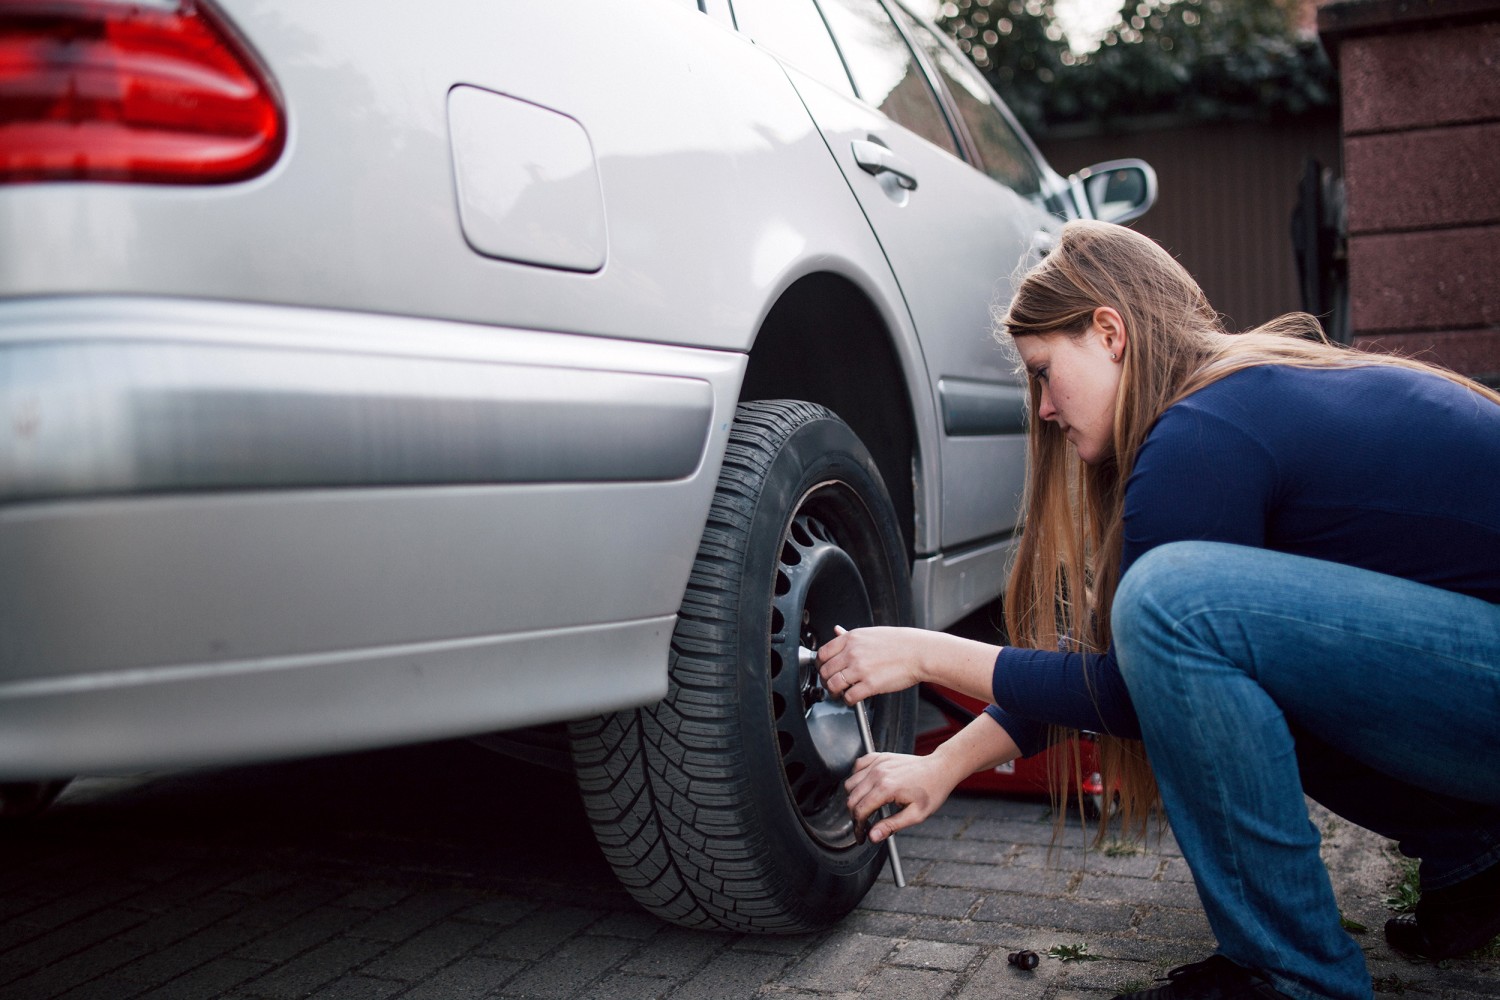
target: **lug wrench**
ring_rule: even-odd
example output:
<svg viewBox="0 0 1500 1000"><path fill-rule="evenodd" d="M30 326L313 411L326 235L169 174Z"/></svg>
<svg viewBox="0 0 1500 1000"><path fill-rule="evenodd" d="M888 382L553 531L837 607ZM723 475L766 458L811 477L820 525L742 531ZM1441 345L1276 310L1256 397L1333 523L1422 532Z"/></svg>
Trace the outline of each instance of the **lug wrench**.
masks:
<svg viewBox="0 0 1500 1000"><path fill-rule="evenodd" d="M860 700L854 707L862 744L866 755L875 753L876 750L865 704ZM885 837L891 869L897 888L904 888L906 884L898 850L894 838L894 833ZM799 645L798 654L799 666L817 668L817 655L815 651ZM876 816L883 819L888 807L881 807Z"/></svg>

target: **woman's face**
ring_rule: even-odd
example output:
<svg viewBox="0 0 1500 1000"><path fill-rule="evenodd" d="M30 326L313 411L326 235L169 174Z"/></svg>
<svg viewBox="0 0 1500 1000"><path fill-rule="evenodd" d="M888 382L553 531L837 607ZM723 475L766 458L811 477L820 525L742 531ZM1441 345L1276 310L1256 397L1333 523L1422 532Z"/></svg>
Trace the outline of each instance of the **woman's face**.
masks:
<svg viewBox="0 0 1500 1000"><path fill-rule="evenodd" d="M1066 438L1075 446L1082 461L1092 465L1113 455L1114 410L1121 376L1120 358L1124 349L1123 325L1114 326L1119 314L1102 309L1095 313L1113 313L1105 322L1095 322L1081 337L1062 334L1020 336L1014 340L1027 371L1040 387L1039 417L1057 424Z"/></svg>

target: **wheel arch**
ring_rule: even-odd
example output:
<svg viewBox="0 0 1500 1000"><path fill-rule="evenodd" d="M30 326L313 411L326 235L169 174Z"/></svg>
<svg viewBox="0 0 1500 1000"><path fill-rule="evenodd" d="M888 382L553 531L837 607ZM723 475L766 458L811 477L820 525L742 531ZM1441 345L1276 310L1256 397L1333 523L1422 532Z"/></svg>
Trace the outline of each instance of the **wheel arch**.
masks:
<svg viewBox="0 0 1500 1000"><path fill-rule="evenodd" d="M874 459L899 518L908 557L915 553L917 532L914 458L918 457L919 432L906 369L889 325L873 300L848 277L825 271L804 275L787 287L767 313L752 347L740 394L740 402L787 398L822 404L837 413L860 437Z"/></svg>

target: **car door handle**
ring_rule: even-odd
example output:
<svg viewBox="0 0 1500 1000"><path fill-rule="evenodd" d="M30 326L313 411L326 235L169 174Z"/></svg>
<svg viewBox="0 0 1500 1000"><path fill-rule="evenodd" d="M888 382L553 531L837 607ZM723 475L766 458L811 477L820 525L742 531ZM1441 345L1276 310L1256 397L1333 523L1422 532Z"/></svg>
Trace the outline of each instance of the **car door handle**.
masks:
<svg viewBox="0 0 1500 1000"><path fill-rule="evenodd" d="M877 176L882 173L889 173L895 178L899 186L906 190L917 190L917 181L906 162L887 147L877 142L866 140L854 140L851 145L855 162L865 171L873 176Z"/></svg>

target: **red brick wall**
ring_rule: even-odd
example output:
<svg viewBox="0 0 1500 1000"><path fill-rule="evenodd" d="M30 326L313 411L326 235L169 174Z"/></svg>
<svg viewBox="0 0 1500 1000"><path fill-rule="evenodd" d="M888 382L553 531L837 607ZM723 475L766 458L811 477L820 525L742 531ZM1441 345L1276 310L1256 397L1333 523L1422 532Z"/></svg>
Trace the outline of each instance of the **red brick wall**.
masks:
<svg viewBox="0 0 1500 1000"><path fill-rule="evenodd" d="M1352 325L1357 346L1418 356L1472 375L1500 376L1500 2L1426 3L1423 17L1413 17L1412 6L1372 0L1348 0L1326 7L1320 18L1325 44L1336 51L1343 96L1344 174L1347 194L1349 271Z"/></svg>

